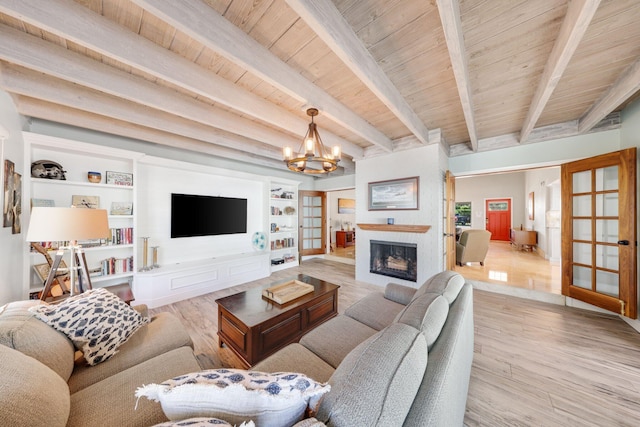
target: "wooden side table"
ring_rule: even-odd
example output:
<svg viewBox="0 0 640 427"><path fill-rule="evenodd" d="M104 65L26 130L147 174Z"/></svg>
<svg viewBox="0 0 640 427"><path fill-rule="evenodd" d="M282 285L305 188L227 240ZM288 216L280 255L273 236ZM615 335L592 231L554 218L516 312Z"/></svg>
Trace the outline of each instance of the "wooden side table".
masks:
<svg viewBox="0 0 640 427"><path fill-rule="evenodd" d="M336 233L336 246L345 248L351 246L355 244L355 231L351 230L351 231L338 230Z"/></svg>
<svg viewBox="0 0 640 427"><path fill-rule="evenodd" d="M128 283L121 283L121 284L110 286L104 288L113 293L120 298L126 303L130 305L131 301L135 299L133 294L131 288Z"/></svg>
<svg viewBox="0 0 640 427"><path fill-rule="evenodd" d="M528 230L510 229L510 240L511 244L515 246L519 250L526 249L531 251L537 243L537 232L534 230Z"/></svg>

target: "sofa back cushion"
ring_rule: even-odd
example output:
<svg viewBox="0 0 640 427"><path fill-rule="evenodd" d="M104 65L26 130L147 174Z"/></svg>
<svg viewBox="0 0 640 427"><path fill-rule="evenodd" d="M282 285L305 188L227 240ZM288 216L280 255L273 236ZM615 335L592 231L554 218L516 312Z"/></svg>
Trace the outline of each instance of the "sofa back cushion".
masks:
<svg viewBox="0 0 640 427"><path fill-rule="evenodd" d="M325 395L315 417L329 426L367 426L395 426L402 425L421 383L427 364L428 354L426 340L419 330L403 323L394 323L363 342L348 354L336 370L330 380L331 391Z"/></svg>
<svg viewBox="0 0 640 427"><path fill-rule="evenodd" d="M449 305L445 297L439 294L433 293L426 293L411 301L403 311L396 317L396 322L406 324L415 328L421 331L425 337L429 350L437 339L446 321L449 310Z"/></svg>
<svg viewBox="0 0 640 427"><path fill-rule="evenodd" d="M465 282L464 277L458 273L448 270L446 270L431 277L417 290L412 299L414 300L426 293L435 293L445 296L450 306L457 297Z"/></svg>
<svg viewBox="0 0 640 427"><path fill-rule="evenodd" d="M24 425L41 426L65 426L70 413L70 395L66 382L55 372L33 358L6 346L0 344L0 358L2 365L2 381L0 381L0 394L2 403L0 407L0 426L20 426Z"/></svg>
<svg viewBox="0 0 640 427"><path fill-rule="evenodd" d="M14 349L41 362L57 373L65 382L69 379L74 367L74 358L75 350L73 344L66 336L40 321L28 309L41 303L37 301L23 301L11 302L0 308L0 344Z"/></svg>

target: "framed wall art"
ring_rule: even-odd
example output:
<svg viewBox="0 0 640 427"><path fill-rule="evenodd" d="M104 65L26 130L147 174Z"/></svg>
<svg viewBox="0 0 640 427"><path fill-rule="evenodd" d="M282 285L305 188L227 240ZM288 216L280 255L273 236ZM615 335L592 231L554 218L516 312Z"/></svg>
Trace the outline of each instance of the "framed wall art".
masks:
<svg viewBox="0 0 640 427"><path fill-rule="evenodd" d="M355 199L338 198L338 213L341 214L355 214Z"/></svg>
<svg viewBox="0 0 640 427"><path fill-rule="evenodd" d="M529 220L534 220L534 192L530 192L528 196L528 203L527 207L528 211L528 216Z"/></svg>
<svg viewBox="0 0 640 427"><path fill-rule="evenodd" d="M368 184L368 210L418 210L419 176L394 180L372 182Z"/></svg>
<svg viewBox="0 0 640 427"><path fill-rule="evenodd" d="M110 171L106 171L106 184L114 185L129 186L133 186L133 174L131 173L120 172Z"/></svg>

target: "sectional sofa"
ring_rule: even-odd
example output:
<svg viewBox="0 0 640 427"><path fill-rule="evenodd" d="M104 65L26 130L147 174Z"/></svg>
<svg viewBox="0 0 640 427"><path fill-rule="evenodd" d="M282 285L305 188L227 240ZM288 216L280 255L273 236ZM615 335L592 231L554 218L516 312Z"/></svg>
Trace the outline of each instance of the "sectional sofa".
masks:
<svg viewBox="0 0 640 427"><path fill-rule="evenodd" d="M431 277L418 289L391 283L382 291L370 294L346 310L344 314L330 320L307 334L297 343L289 345L256 365L251 369L269 372L288 371L301 372L319 381L328 381L332 388L323 398L315 414L315 419L302 420L297 427L337 426L362 427L381 426L459 426L463 425L474 346L473 304L472 287L457 273L446 271Z"/></svg>
<svg viewBox="0 0 640 427"><path fill-rule="evenodd" d="M320 382L327 382L332 386L308 418L298 422L297 427L340 426L459 426L463 424L473 352L473 306L472 289L459 274L447 271L434 276L418 289L391 283L383 290L369 294L340 315L326 322L303 337L300 342L289 345L253 367L256 372L300 372ZM193 352L190 337L178 319L169 313L159 313L132 335L113 357L92 367L77 362L75 349L68 337L35 318L29 308L38 302L20 301L0 308L0 425L84 426L89 425L150 426L167 420L160 404L144 398L136 400L135 393L138 387L202 370ZM146 316L146 307L135 308Z"/></svg>
<svg viewBox="0 0 640 427"><path fill-rule="evenodd" d="M167 420L160 406L145 399L136 402L135 391L139 386L164 380L201 369L192 349L192 341L178 318L168 313L160 313L152 317L148 323L138 329L119 349L117 354L108 360L94 366L78 363L74 346L66 336L36 318L28 309L38 301L18 301L0 307L0 426L97 426L101 425L122 426L150 426ZM137 306L137 310L146 316L146 306Z"/></svg>

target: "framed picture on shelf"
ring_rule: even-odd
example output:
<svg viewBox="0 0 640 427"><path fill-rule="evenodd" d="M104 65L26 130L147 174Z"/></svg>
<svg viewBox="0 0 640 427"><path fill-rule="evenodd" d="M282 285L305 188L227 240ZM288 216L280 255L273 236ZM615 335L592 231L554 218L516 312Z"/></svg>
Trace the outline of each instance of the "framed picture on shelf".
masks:
<svg viewBox="0 0 640 427"><path fill-rule="evenodd" d="M100 200L99 196L72 195L72 206L75 206L77 208L81 208L98 209L100 206Z"/></svg>
<svg viewBox="0 0 640 427"><path fill-rule="evenodd" d="M33 265L34 270L39 278L42 282L46 281L50 271L50 267L48 263L44 263L40 264ZM59 273L60 271L64 272L67 268L66 263L61 259L58 269Z"/></svg>
<svg viewBox="0 0 640 427"><path fill-rule="evenodd" d="M131 202L112 202L111 205L110 214L113 215L132 215L133 209L133 203Z"/></svg>
<svg viewBox="0 0 640 427"><path fill-rule="evenodd" d="M133 174L131 173L120 172L110 171L106 171L106 184L114 185L129 186L133 186Z"/></svg>
<svg viewBox="0 0 640 427"><path fill-rule="evenodd" d="M368 195L369 199L368 206L368 210L414 210L418 209L419 176L394 180L372 182L368 184Z"/></svg>
<svg viewBox="0 0 640 427"><path fill-rule="evenodd" d="M51 199L32 198L31 201L31 206L34 207L55 207L55 201Z"/></svg>

